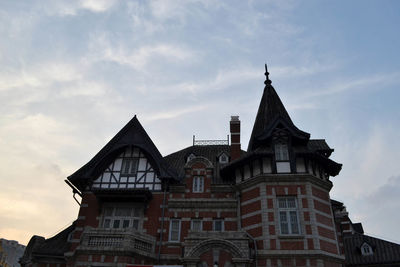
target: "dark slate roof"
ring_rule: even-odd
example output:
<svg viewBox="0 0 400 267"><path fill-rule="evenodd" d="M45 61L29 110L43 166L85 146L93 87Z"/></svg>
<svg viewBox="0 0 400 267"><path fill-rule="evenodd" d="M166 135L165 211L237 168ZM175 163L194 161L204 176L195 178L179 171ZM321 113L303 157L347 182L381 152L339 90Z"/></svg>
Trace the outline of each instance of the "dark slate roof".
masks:
<svg viewBox="0 0 400 267"><path fill-rule="evenodd" d="M350 266L369 265L375 264L377 266L385 264L400 264L400 245L395 243L390 242L363 234L355 233L354 235L344 236L343 242L345 250L346 266ZM373 255L363 256L360 249L364 242L370 245L373 249Z"/></svg>
<svg viewBox="0 0 400 267"><path fill-rule="evenodd" d="M162 156L140 123L135 115L98 153L86 164L74 173L68 177L68 180L78 188L78 189L83 190L88 181L92 179L105 169L112 160L128 146L133 145L142 149L152 163L155 170L161 178L172 178L176 177L176 173L174 173L164 161Z"/></svg>
<svg viewBox="0 0 400 267"><path fill-rule="evenodd" d="M335 151L331 148L329 146L324 139L310 139L307 144L307 148L312 151L324 151L328 152L328 151L332 152Z"/></svg>
<svg viewBox="0 0 400 267"><path fill-rule="evenodd" d="M219 169L221 164L217 161L217 157L224 153L230 156L230 145L207 145L203 146L195 145L196 146L191 146L178 151L164 157L165 160L178 174L179 179L181 180L185 177L184 166L185 166L187 157L191 154L198 156L205 157L213 164L215 172L213 176L215 180L213 182L217 183L222 181L219 181ZM244 151L241 152L244 153Z"/></svg>
<svg viewBox="0 0 400 267"><path fill-rule="evenodd" d="M68 251L69 249L68 237L75 228L75 224L71 225L53 237L46 239L40 236L33 236L29 242L26 248L23 256L21 257L20 262L23 265L29 264L31 262L39 262L44 259L55 258L59 260L64 261L64 253Z"/></svg>
<svg viewBox="0 0 400 267"><path fill-rule="evenodd" d="M75 226L73 223L72 225L68 227L53 237L50 238L45 240L44 243L34 250L33 251L33 255L44 255L63 256L66 251L68 251L69 247L69 243L67 242L68 236L73 230L74 230Z"/></svg>
<svg viewBox="0 0 400 267"><path fill-rule="evenodd" d="M309 134L298 129L293 123L289 115L275 90L272 85L267 83L264 89L263 95L261 100L255 121L249 142L248 151L255 149L257 141L266 139L270 135L272 130L280 123L287 127L291 132L295 136L302 139L308 139L310 135Z"/></svg>

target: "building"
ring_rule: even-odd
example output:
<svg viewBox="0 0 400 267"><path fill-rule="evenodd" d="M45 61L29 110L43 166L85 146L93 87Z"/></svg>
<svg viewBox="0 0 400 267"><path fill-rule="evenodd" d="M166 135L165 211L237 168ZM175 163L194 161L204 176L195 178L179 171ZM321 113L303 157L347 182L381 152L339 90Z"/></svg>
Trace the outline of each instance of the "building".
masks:
<svg viewBox="0 0 400 267"><path fill-rule="evenodd" d="M17 241L0 238L0 267L18 267L20 266L19 261L18 263L20 257L24 254L25 246L18 243Z"/></svg>
<svg viewBox="0 0 400 267"><path fill-rule="evenodd" d="M323 139L310 139L310 134L299 129L295 126L271 83L267 69L265 87L260 103L247 150L241 149L240 122L238 115L230 118L230 141L194 140L193 145L163 157L139 121L136 116L124 127L85 165L68 177L67 183L72 187L74 195L79 194L82 198L77 219L71 226L50 239L34 236L29 243L21 262L24 267L37 266L55 267L72 266L178 265L190 267L215 266L227 267L268 266L343 266L346 262L345 246L347 242L346 235L352 236L354 226L348 217L343 204L331 200L329 193L333 185L331 178L339 174L342 166L329 158L333 151Z"/></svg>

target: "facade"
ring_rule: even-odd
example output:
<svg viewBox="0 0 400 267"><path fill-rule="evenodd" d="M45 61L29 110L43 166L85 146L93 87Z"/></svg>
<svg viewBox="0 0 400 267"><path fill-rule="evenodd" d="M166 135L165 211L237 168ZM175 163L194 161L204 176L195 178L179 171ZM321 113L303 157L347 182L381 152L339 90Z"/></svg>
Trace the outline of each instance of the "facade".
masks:
<svg viewBox="0 0 400 267"><path fill-rule="evenodd" d="M0 267L18 267L20 266L19 262L19 258L23 255L25 248L25 246L18 243L17 241L0 238Z"/></svg>
<svg viewBox="0 0 400 267"><path fill-rule="evenodd" d="M331 178L339 174L342 166L329 158L333 151L323 139L310 139L310 134L299 129L295 126L271 83L266 69L265 86L247 150L241 150L240 121L238 115L230 118L230 141L193 141L193 145L163 157L138 120L136 116L119 132L85 165L65 180L82 199L77 219L71 226L49 240L35 235L29 243L21 262L24 267L37 266L56 267L73 266L177 265L190 267L215 266L227 267L272 266L343 266L346 262L344 244L344 237L354 233L345 231L346 218L337 218L343 210L336 210L329 194L332 187ZM349 227L354 227L350 220Z"/></svg>

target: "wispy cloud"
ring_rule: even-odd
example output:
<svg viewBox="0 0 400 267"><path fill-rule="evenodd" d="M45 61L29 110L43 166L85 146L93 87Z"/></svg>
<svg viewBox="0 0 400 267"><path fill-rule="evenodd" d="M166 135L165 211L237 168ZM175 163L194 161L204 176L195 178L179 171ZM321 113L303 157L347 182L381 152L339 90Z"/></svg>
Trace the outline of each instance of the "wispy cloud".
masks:
<svg viewBox="0 0 400 267"><path fill-rule="evenodd" d="M348 91L364 89L371 89L369 88L380 89L376 86L385 87L382 85L399 84L400 82L400 72L394 72L392 73L378 74L368 77L363 77L358 79L343 81L337 83L329 87L305 93L304 97L319 97L336 94L343 93Z"/></svg>
<svg viewBox="0 0 400 267"><path fill-rule="evenodd" d="M196 59L196 52L181 45L165 43L146 45L142 45L139 47L128 47L124 44L121 43L113 44L105 33L94 38L90 46L92 55L88 60L102 60L114 62L122 65L126 65L131 67L137 71L145 72L148 63L153 62L158 62L162 59L171 62L183 62L188 60L192 61Z"/></svg>

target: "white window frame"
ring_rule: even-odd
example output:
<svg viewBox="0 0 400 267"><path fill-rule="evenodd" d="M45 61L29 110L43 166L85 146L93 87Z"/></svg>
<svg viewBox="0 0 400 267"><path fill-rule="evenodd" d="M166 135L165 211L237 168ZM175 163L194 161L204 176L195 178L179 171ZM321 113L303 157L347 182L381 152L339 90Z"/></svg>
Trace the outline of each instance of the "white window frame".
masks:
<svg viewBox="0 0 400 267"><path fill-rule="evenodd" d="M203 221L200 219L192 219L191 224L191 230L194 231L202 231L203 229ZM195 223L199 223L199 229L195 229L195 226L194 228Z"/></svg>
<svg viewBox="0 0 400 267"><path fill-rule="evenodd" d="M104 205L102 213L102 228L109 229L132 229L139 232L142 228L143 214L143 208L134 206L116 205ZM118 214L122 209L126 209L127 213L124 215ZM116 228L115 225L117 224L119 225ZM110 214L106 214L107 211Z"/></svg>
<svg viewBox="0 0 400 267"><path fill-rule="evenodd" d="M361 248L361 254L364 256L373 255L373 250L372 248L368 243L364 242L361 247L360 250Z"/></svg>
<svg viewBox="0 0 400 267"><path fill-rule="evenodd" d="M278 213L280 233L282 235L300 235L301 233L298 208L297 201L297 197L278 197L277 200Z"/></svg>
<svg viewBox="0 0 400 267"><path fill-rule="evenodd" d="M136 174L138 170L139 161L138 158L131 157L129 158L124 158L122 159L121 170L120 176L123 177L136 176Z"/></svg>
<svg viewBox="0 0 400 267"><path fill-rule="evenodd" d="M229 162L229 158L227 154L224 153L220 155L219 158L219 163L220 163L224 164ZM225 156L225 160L223 159Z"/></svg>
<svg viewBox="0 0 400 267"><path fill-rule="evenodd" d="M224 227L224 220L222 219L214 219L213 222L213 231L223 232L225 230ZM219 222L221 223L221 230L216 230L216 223Z"/></svg>
<svg viewBox="0 0 400 267"><path fill-rule="evenodd" d="M192 192L195 193L203 193L204 191L204 176L194 176L193 179L193 183Z"/></svg>
<svg viewBox="0 0 400 267"><path fill-rule="evenodd" d="M188 162L194 159L195 158L197 157L192 153L187 157L187 162Z"/></svg>
<svg viewBox="0 0 400 267"><path fill-rule="evenodd" d="M280 143L276 143L274 147L275 147L275 157L276 161L289 161L289 152L287 143L286 143L278 142Z"/></svg>
<svg viewBox="0 0 400 267"><path fill-rule="evenodd" d="M290 161L290 157L287 143L280 142L276 142L274 146L275 153L276 169L277 173L289 173L291 172Z"/></svg>
<svg viewBox="0 0 400 267"><path fill-rule="evenodd" d="M169 235L169 241L172 242L180 242L181 230L181 220L179 219L172 219L170 220ZM176 223L178 224L178 229L177 238L173 240L173 224ZM176 230L176 229L174 230L175 232Z"/></svg>

